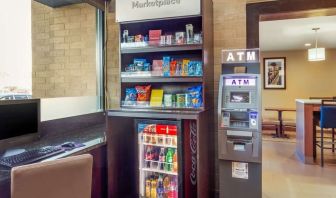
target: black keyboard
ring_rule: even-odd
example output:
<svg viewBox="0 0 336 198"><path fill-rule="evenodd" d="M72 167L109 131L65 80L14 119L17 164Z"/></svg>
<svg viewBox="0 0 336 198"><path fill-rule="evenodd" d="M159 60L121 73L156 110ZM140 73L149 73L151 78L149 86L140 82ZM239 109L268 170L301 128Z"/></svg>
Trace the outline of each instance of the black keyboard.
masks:
<svg viewBox="0 0 336 198"><path fill-rule="evenodd" d="M24 152L19 154L6 157L0 158L0 165L2 165L10 168L35 162L64 152L66 151L61 147L59 146L49 146L43 148L26 151Z"/></svg>

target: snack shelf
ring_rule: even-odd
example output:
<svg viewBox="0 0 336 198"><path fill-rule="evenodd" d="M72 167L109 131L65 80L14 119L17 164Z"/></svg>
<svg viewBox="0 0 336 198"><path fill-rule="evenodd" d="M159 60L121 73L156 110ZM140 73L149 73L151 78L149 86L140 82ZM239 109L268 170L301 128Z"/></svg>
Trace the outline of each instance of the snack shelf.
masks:
<svg viewBox="0 0 336 198"><path fill-rule="evenodd" d="M146 168L142 168L143 171L150 172L160 173L165 174L177 176L178 174L177 172L167 171L158 169Z"/></svg>
<svg viewBox="0 0 336 198"><path fill-rule="evenodd" d="M130 102L122 101L122 105L121 106L122 108L137 109L143 109L160 110L186 110L191 111L196 110L194 111L204 110L204 107L197 108L189 107L173 107L157 106L159 107L150 106L149 102Z"/></svg>
<svg viewBox="0 0 336 198"><path fill-rule="evenodd" d="M143 145L150 146L160 147L169 148L175 148L176 150L177 146L176 145L172 145L158 144L147 143L143 143Z"/></svg>
<svg viewBox="0 0 336 198"><path fill-rule="evenodd" d="M169 83L173 82L177 83L192 82L202 83L203 81L203 77L199 76L200 77L192 76L174 76L170 77L156 76L129 76L127 77L121 77L121 82L126 83Z"/></svg>
<svg viewBox="0 0 336 198"><path fill-rule="evenodd" d="M120 52L121 50L121 54L125 54L142 53L161 52L167 52L182 51L201 50L203 49L203 45L201 44L181 44L177 45L153 45L134 47L121 47Z"/></svg>
<svg viewBox="0 0 336 198"><path fill-rule="evenodd" d="M144 145L148 145L158 147L173 148L177 148L177 136L166 135L160 134L156 134L144 133L143 136L143 143Z"/></svg>

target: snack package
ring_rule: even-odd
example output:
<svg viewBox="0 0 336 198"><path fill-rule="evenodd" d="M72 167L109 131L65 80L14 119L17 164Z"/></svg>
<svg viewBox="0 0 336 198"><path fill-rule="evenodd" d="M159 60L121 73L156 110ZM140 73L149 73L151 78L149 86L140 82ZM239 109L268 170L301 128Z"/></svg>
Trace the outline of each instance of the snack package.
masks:
<svg viewBox="0 0 336 198"><path fill-rule="evenodd" d="M182 61L177 61L176 68L175 76L176 75L177 76L181 76L182 70Z"/></svg>
<svg viewBox="0 0 336 198"><path fill-rule="evenodd" d="M181 74L183 76L188 76L188 67L190 60L186 59L183 59L182 63Z"/></svg>
<svg viewBox="0 0 336 198"><path fill-rule="evenodd" d="M194 68L195 66L194 71L194 75L197 76L203 76L202 62L198 61L195 61L194 64Z"/></svg>
<svg viewBox="0 0 336 198"><path fill-rule="evenodd" d="M195 61L190 61L188 65L188 76L194 76L195 74Z"/></svg>
<svg viewBox="0 0 336 198"><path fill-rule="evenodd" d="M152 68L153 70L152 74L155 76L162 76L163 72L162 65L163 67L163 61L161 60L153 60L153 64Z"/></svg>
<svg viewBox="0 0 336 198"><path fill-rule="evenodd" d="M137 90L134 88L126 88L126 92L125 101L126 104L130 105L135 102L137 101Z"/></svg>
<svg viewBox="0 0 336 198"><path fill-rule="evenodd" d="M170 76L170 57L166 56L164 57L163 58L163 66L162 64L163 72L163 76Z"/></svg>
<svg viewBox="0 0 336 198"><path fill-rule="evenodd" d="M191 104L190 103L190 107L197 108L198 108L202 107L203 103L202 92L202 86L196 86L188 88L189 95Z"/></svg>
<svg viewBox="0 0 336 198"><path fill-rule="evenodd" d="M170 76L175 76L176 73L177 61L173 60L175 61L171 61L170 64Z"/></svg>
<svg viewBox="0 0 336 198"><path fill-rule="evenodd" d="M141 102L145 102L150 100L151 86L152 85L147 85L149 86L137 86L135 87L137 94L137 101Z"/></svg>
<svg viewBox="0 0 336 198"><path fill-rule="evenodd" d="M151 71L150 63L145 63L143 67L143 71Z"/></svg>

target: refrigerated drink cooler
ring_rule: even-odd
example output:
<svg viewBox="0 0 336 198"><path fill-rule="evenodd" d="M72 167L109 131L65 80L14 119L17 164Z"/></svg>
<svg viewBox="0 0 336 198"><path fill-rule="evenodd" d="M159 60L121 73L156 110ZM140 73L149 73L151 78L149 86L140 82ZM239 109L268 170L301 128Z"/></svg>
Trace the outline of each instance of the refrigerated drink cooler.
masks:
<svg viewBox="0 0 336 198"><path fill-rule="evenodd" d="M261 129L261 90L260 75L256 74L225 74L220 77L219 95L218 102L218 119L219 123L218 130L218 144L219 172L220 198L261 198Z"/></svg>
<svg viewBox="0 0 336 198"><path fill-rule="evenodd" d="M136 120L136 127L138 134L139 169L139 197L148 198L175 198L182 197L183 185L182 156L182 137L181 122L175 121L147 120Z"/></svg>

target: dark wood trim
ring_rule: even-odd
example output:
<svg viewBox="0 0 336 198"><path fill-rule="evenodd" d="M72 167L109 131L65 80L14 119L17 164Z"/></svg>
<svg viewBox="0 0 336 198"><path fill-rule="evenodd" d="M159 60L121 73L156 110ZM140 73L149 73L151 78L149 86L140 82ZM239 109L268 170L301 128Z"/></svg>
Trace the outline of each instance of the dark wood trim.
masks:
<svg viewBox="0 0 336 198"><path fill-rule="evenodd" d="M321 9L336 8L336 1L332 0L279 0L277 1L267 2L248 4L246 6L246 18L247 44L247 48L259 48L259 26L260 16L267 14L285 13L292 12L309 11L311 15L313 13L318 13L322 14ZM327 16L326 14L322 16Z"/></svg>
<svg viewBox="0 0 336 198"><path fill-rule="evenodd" d="M267 21L282 20L291 19L306 18L324 16L332 16L336 15L336 8L331 8L329 9L324 9L310 10L291 12L276 13L270 14L261 14L260 17L260 21Z"/></svg>
<svg viewBox="0 0 336 198"><path fill-rule="evenodd" d="M264 89L273 90L285 90L286 88L286 74L287 76L286 67L287 67L286 64L286 57L266 57L268 58L263 58L263 73ZM268 60L269 59L284 59L284 84L285 82L284 88L267 88L266 85L266 80L265 76L266 72L265 66L266 60Z"/></svg>

